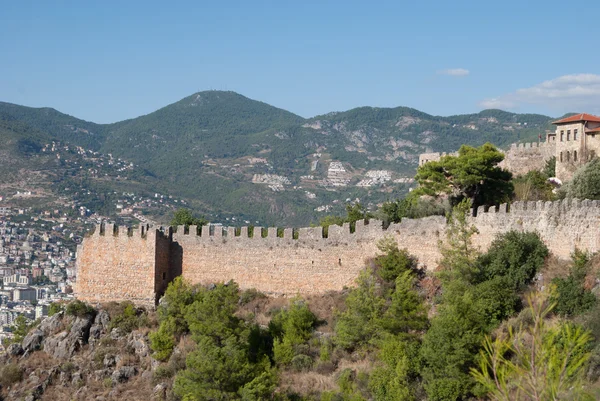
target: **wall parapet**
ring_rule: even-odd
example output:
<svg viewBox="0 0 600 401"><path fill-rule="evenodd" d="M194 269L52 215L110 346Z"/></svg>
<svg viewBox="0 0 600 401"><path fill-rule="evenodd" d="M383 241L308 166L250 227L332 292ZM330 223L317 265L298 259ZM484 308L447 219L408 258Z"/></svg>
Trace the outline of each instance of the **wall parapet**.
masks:
<svg viewBox="0 0 600 401"><path fill-rule="evenodd" d="M445 240L446 220L442 215L417 219L404 219L385 228L379 220L357 221L353 231L350 224L329 226L327 237L322 227L287 228L283 229L254 227L254 236L249 227L234 228L217 225L197 227L157 228L144 225L134 230L109 224L102 224L78 246L76 296L87 301L131 300L137 303L154 303L172 279L180 275L192 283L210 283L234 280L243 288L255 288L266 293L285 294L316 294L352 286L369 259L379 254L378 241L386 236L392 238L398 245L417 257L421 266L428 269L435 268L441 256L438 247L439 242ZM555 256L567 259L576 247L591 252L600 251L600 201L568 199L551 202L514 202L471 211L469 222L478 229L473 241L484 252L499 234L514 230L522 232L535 230Z"/></svg>

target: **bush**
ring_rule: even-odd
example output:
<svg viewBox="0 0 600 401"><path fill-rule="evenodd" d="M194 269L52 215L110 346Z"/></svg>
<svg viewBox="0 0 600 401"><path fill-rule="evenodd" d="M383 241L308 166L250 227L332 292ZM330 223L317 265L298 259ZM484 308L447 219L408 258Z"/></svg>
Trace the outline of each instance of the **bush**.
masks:
<svg viewBox="0 0 600 401"><path fill-rule="evenodd" d="M21 381L23 377L23 371L17 364L11 363L4 366L0 372L0 383L3 387L7 387L11 386L16 383Z"/></svg>
<svg viewBox="0 0 600 401"><path fill-rule="evenodd" d="M304 371L310 370L311 369L313 364L313 360L310 356L302 354L298 355L297 355L292 358L290 364L293 369L299 372Z"/></svg>
<svg viewBox="0 0 600 401"><path fill-rule="evenodd" d="M572 198L596 200L600 199L600 158L596 158L591 161L580 168L575 174L572 180L567 187L567 197Z"/></svg>
<svg viewBox="0 0 600 401"><path fill-rule="evenodd" d="M250 288L250 289L243 291L240 297L240 303L241 305L245 305L251 302L256 299L263 299L268 297L263 293L259 291L254 288Z"/></svg>
<svg viewBox="0 0 600 401"><path fill-rule="evenodd" d="M95 314L95 309L91 306L79 300L75 300L67 304L66 310L66 314L71 316L80 317L89 316Z"/></svg>
<svg viewBox="0 0 600 401"><path fill-rule="evenodd" d="M396 242L393 238L388 237L382 240L378 243L379 250L385 253L376 257L375 260L378 275L385 281L392 284L401 274L408 270L416 271L417 267L417 262L416 258L410 255L408 251L404 249L400 250Z"/></svg>
<svg viewBox="0 0 600 401"><path fill-rule="evenodd" d="M533 232L524 232L510 231L496 237L492 243L487 253L479 257L478 262L481 273L480 281L490 280L499 276L504 276L508 278L507 283L515 290L523 288L531 282L543 264L549 252L547 247L542 241L537 233Z"/></svg>
<svg viewBox="0 0 600 401"><path fill-rule="evenodd" d="M149 336L151 349L154 351L153 357L160 361L166 361L171 355L175 346L175 340L174 336L164 329L164 326L161 326L158 331L150 333Z"/></svg>
<svg viewBox="0 0 600 401"><path fill-rule="evenodd" d="M49 317L52 316L57 313L64 311L64 309L65 309L63 304L59 302L54 302L50 304L48 311L48 315Z"/></svg>
<svg viewBox="0 0 600 401"><path fill-rule="evenodd" d="M577 250L572 255L573 262L569 276L566 278L556 278L551 282L555 285L555 290L550 300L556 303L554 311L558 314L564 316L573 316L578 315L588 310L594 306L597 300L594 294L584 286L586 277L589 270L589 255L581 251Z"/></svg>
<svg viewBox="0 0 600 401"><path fill-rule="evenodd" d="M132 302L126 301L117 305L110 320L109 331L116 328L125 333L129 333L132 331L148 324L147 312L143 311L138 311Z"/></svg>

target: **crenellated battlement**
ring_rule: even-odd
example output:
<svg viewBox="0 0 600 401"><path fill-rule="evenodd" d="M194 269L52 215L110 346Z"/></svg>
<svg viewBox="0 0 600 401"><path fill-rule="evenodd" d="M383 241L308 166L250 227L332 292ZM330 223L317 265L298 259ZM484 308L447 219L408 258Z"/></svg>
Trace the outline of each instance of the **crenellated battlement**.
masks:
<svg viewBox="0 0 600 401"><path fill-rule="evenodd" d="M437 244L445 239L446 219L440 215L419 219L406 219L385 229L379 220L357 221L353 230L349 224L329 226L326 235L322 227L285 228L202 226L156 228L145 225L134 230L109 224L99 225L78 249L76 294L79 298L94 302L117 300L130 300L140 304L153 305L162 294L168 282L180 275L192 283L209 283L234 280L243 288L255 288L266 293L281 294L315 294L351 286L369 260L379 253L377 243L386 236L395 240L400 248L404 248L417 257L421 266L433 270L441 256ZM553 254L561 258L568 258L575 248L596 252L600 250L600 202L574 199L551 202L516 202L489 208L479 207L468 220L479 230L473 240L484 251L498 234L512 230L538 232Z"/></svg>

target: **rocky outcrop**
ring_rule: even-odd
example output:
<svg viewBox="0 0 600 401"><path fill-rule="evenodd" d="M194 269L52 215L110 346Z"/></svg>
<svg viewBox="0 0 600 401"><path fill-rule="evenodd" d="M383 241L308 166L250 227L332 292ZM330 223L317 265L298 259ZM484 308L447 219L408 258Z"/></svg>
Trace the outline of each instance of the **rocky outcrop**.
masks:
<svg viewBox="0 0 600 401"><path fill-rule="evenodd" d="M68 359L84 345L88 342L91 327L95 317L88 315L81 317L77 317L69 331L64 331L45 339L43 343L45 352L59 359Z"/></svg>

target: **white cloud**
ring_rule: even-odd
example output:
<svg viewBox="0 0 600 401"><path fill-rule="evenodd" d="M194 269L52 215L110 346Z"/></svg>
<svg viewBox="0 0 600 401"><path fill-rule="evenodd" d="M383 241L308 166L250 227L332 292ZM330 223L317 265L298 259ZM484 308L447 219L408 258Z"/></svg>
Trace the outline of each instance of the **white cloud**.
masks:
<svg viewBox="0 0 600 401"><path fill-rule="evenodd" d="M441 70L437 72L439 75L458 76L466 76L470 74L470 71L466 69L462 68L456 68L454 69L449 69Z"/></svg>
<svg viewBox="0 0 600 401"><path fill-rule="evenodd" d="M502 108L511 109L526 105L536 105L563 113L571 111L578 112L597 112L600 108L600 75L594 74L572 74L558 77L527 88L517 89L516 91L499 96L495 98L486 99L480 102L480 106L487 108Z"/></svg>

